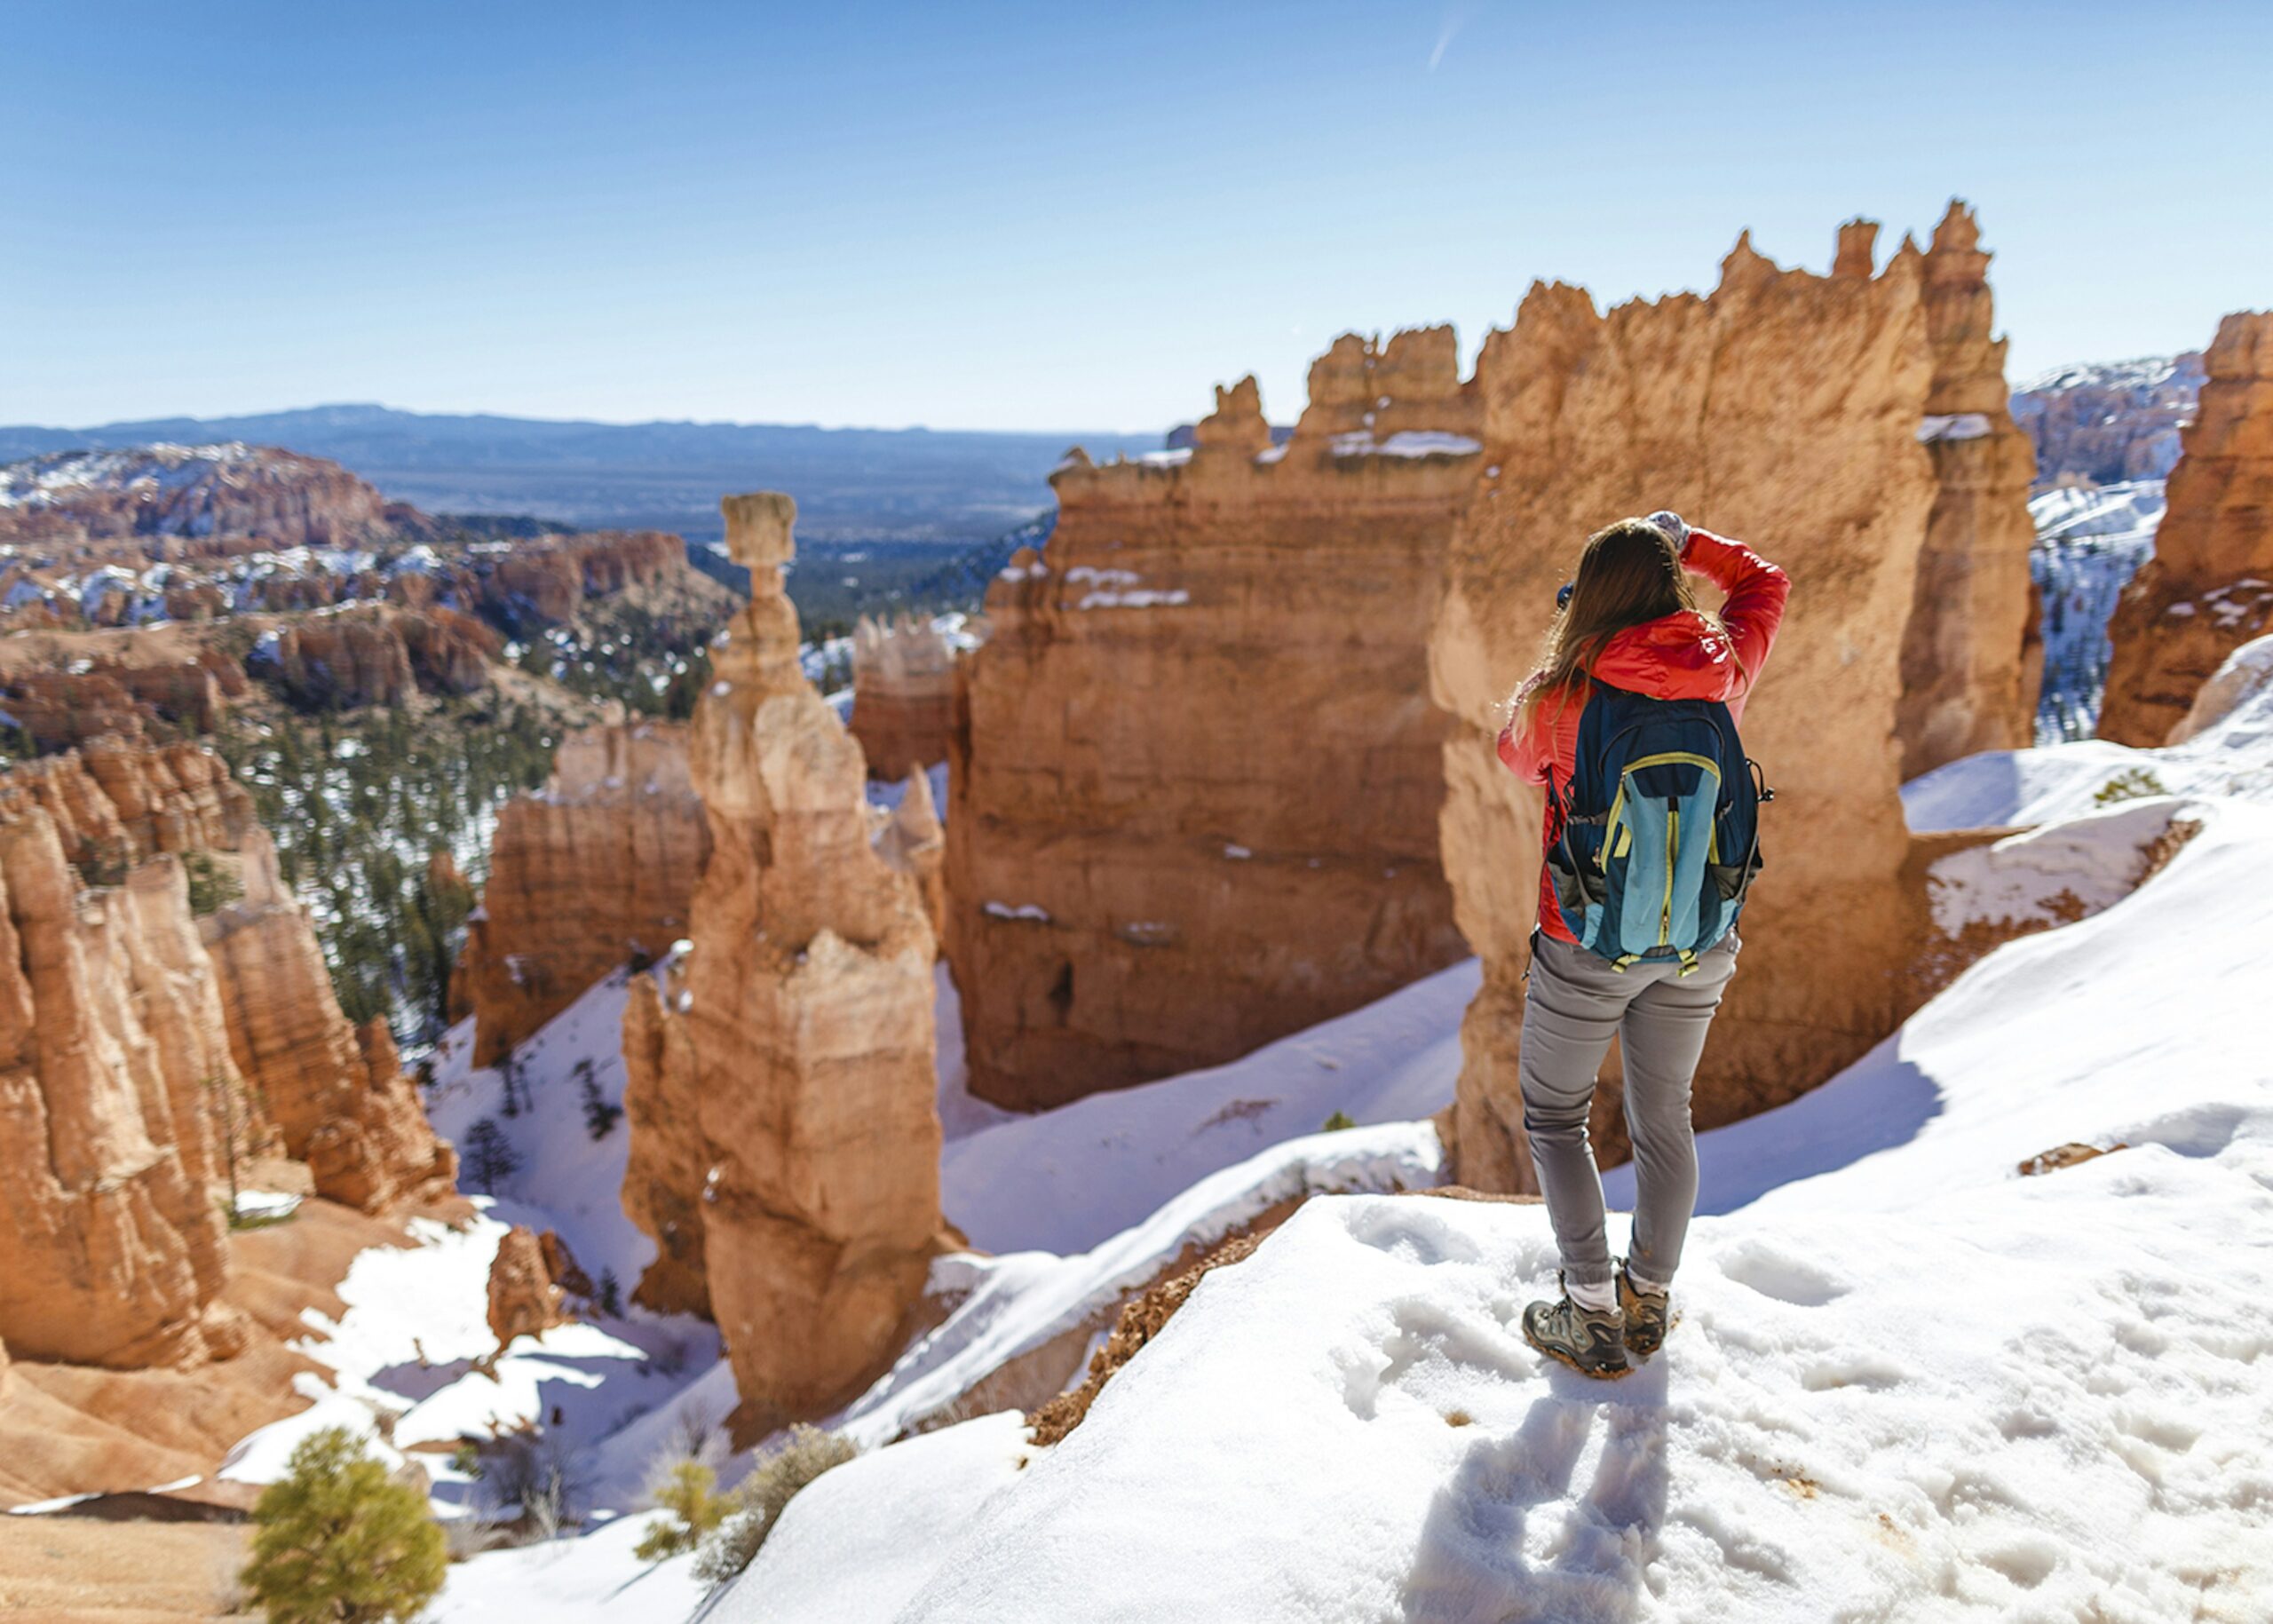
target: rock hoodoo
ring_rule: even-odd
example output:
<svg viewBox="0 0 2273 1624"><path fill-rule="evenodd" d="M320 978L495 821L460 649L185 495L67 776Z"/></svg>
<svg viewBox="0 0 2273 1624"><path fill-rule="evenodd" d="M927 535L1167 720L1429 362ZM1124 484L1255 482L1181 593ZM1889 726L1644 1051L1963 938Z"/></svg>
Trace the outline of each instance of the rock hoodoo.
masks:
<svg viewBox="0 0 2273 1624"><path fill-rule="evenodd" d="M1427 699L1424 641L1444 550L1477 479L1481 400L1461 377L1452 329L1401 332L1385 346L1346 335L1311 367L1310 404L1289 442L1275 446L1252 378L1224 391L1188 449L1098 467L1076 452L1052 476L1061 511L1045 552L1020 551L988 593L989 640L967 661L946 817L949 958L960 989L974 1092L1004 1105L1032 1109L1224 1059L1371 1000L1464 954L1436 849L1444 724Z"/></svg>
<svg viewBox="0 0 2273 1624"><path fill-rule="evenodd" d="M2031 436L2037 453L2037 481L2042 486L2071 475L2098 484L2165 478L2180 456L2180 426L2194 416L2205 375L2203 353L2190 351L2173 357L2063 368L2039 376L2014 391L2010 404L2015 422Z"/></svg>
<svg viewBox="0 0 2273 1624"><path fill-rule="evenodd" d="M2098 730L2101 737L2135 746L2159 746L2184 718L2197 692L2230 652L2273 627L2273 312L2227 315L2208 353L2198 416L2182 431L2183 450L2167 485L2168 509L2156 535L2154 557L2134 576L2119 601L2111 630L2113 649Z"/></svg>
<svg viewBox="0 0 2273 1624"><path fill-rule="evenodd" d="M568 1321L561 1288L552 1278L540 1238L526 1226L515 1225L503 1237L492 1263L487 1285L487 1322L502 1351L520 1335L536 1335Z"/></svg>
<svg viewBox="0 0 2273 1624"><path fill-rule="evenodd" d="M754 594L713 654L716 680L695 708L690 755L713 846L692 906L692 953L660 997L650 977L636 978L625 1024L626 1104L632 1136L623 1206L661 1247L636 1295L651 1307L709 1310L724 1334L748 1425L827 1410L887 1362L943 1237L937 1190L941 1134L934 1101L932 939L915 883L876 852L861 751L799 669L797 618L781 587L796 507L787 496L763 493L725 501L729 556L750 570Z"/></svg>
<svg viewBox="0 0 2273 1624"><path fill-rule="evenodd" d="M83 891L54 817L27 796L0 812L0 1336L17 1357L123 1367L195 1363L236 1346L242 1329L214 1303L226 1279L225 1224L210 1192L218 1147L210 1105L213 1089L240 1087L230 1056L215 975L199 945L183 866L169 852L139 863L109 886Z"/></svg>
<svg viewBox="0 0 2273 1624"><path fill-rule="evenodd" d="M2028 545L2025 522L2009 541L1996 513L1972 516L2008 479L1993 416L1983 453L1928 454L1936 406L1990 406L1978 369L1994 365L1968 216L1946 221L1940 266L1907 243L1875 278L1859 230L1850 227L1832 276L1779 270L1740 239L1710 297L1680 295L1599 313L1580 289L1535 285L1509 330L1491 335L1479 364L1487 471L1451 549L1430 653L1437 694L1454 718L1446 749L1443 849L1465 934L1484 959L1485 983L1466 1019L1455 1125L1461 1183L1492 1190L1532 1189L1516 1079L1522 985L1535 895L1540 795L1505 772L1493 749L1504 701L1530 660L1580 539L1610 519L1664 506L1757 545L1793 575L1793 612L1746 717L1746 745L1781 793L1765 824L1769 867L1747 909L1747 947L1696 1086L1699 1126L1712 1126L1794 1097L1855 1058L1895 1025L1912 923L1901 880L1909 844L1899 802L1903 656L1916 614L1950 612L2000 647L2018 645L2000 588L1928 605L1919 583L1930 542L1958 574L1997 582L2007 566L1977 559L1979 549ZM2009 689L2001 685L1972 713L2008 726ZM1837 837L1778 836L1779 818ZM1598 1104L1598 1130L1615 1118L1614 1084Z"/></svg>
<svg viewBox="0 0 2273 1624"><path fill-rule="evenodd" d="M1935 370L1919 432L1933 462L1937 491L1921 557L1902 655L1902 701L1897 719L1905 780L1965 755L2031 743L2042 662L2022 658L2031 613L2030 551L2035 535L2027 500L2036 468L2033 444L2010 416L2004 370L2005 340L1992 337L1993 303L1976 221L1971 210L1953 200L1922 263L1925 317Z"/></svg>
<svg viewBox="0 0 2273 1624"><path fill-rule="evenodd" d="M449 1194L455 1184L455 1155L434 1137L383 1025L359 1034L340 1011L311 921L278 880L273 843L255 820L250 798L218 757L194 745L145 746L104 738L74 752L20 764L0 776L0 820L44 821L76 886L125 887L127 902L105 888L92 893L123 918L162 916L160 882L141 876L158 857L218 858L242 893L199 919L187 915L186 876L178 862L169 870L183 888L188 952L177 951L170 934L161 960L211 995L216 1031L223 1034L222 1065L215 1067L202 1047L181 1038L195 1085L212 1078L244 1090L249 1113L281 1134L286 1153L310 1164L320 1194L368 1210Z"/></svg>
<svg viewBox="0 0 2273 1624"><path fill-rule="evenodd" d="M476 1065L493 1066L609 971L631 958L659 958L688 932L690 900L710 851L702 805L690 776L685 727L653 721L590 727L562 740L551 779L541 792L517 796L502 809L492 840L490 868L480 914L472 920L455 977L477 1018Z"/></svg>
<svg viewBox="0 0 2273 1624"><path fill-rule="evenodd" d="M231 1050L266 1119L281 1132L287 1154L308 1163L319 1195L369 1211L446 1197L454 1192L457 1161L451 1147L433 1134L383 1020L352 1026L338 1005L312 923L277 876L273 846L265 829L248 829L237 850L242 895L199 922L200 934L218 975Z"/></svg>
<svg viewBox="0 0 2273 1624"><path fill-rule="evenodd" d="M904 615L894 619L861 618L855 628L852 659L854 697L850 729L862 747L871 778L896 780L946 760L954 722L957 652L954 643L931 621Z"/></svg>

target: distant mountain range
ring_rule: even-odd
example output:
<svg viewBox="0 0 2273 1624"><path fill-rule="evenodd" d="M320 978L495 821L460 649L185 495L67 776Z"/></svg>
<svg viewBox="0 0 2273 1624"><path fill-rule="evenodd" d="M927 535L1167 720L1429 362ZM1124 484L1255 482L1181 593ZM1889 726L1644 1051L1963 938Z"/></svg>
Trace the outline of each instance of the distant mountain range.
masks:
<svg viewBox="0 0 2273 1624"><path fill-rule="evenodd" d="M800 535L815 541L900 540L967 544L999 535L1053 505L1045 477L1070 445L1083 444L1096 459L1158 448L1160 436L820 428L816 426L655 422L631 424L414 413L371 405L333 405L253 416L114 423L89 428L0 427L0 463L51 451L131 447L164 440L189 443L242 440L332 459L370 481L388 497L434 512L531 513L581 527L661 528L701 540L720 536L719 496L767 487L792 492L800 505Z"/></svg>

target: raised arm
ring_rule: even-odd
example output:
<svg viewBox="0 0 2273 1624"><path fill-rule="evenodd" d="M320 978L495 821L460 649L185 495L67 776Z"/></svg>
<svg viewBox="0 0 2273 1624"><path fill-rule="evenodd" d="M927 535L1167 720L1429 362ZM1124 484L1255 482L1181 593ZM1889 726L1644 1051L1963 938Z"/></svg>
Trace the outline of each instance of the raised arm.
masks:
<svg viewBox="0 0 2273 1624"><path fill-rule="evenodd" d="M1727 595L1720 616L1729 633L1735 655L1745 674L1746 691L1756 681L1777 637L1790 592L1789 575L1744 544L1691 527L1682 556L1685 567L1710 580Z"/></svg>

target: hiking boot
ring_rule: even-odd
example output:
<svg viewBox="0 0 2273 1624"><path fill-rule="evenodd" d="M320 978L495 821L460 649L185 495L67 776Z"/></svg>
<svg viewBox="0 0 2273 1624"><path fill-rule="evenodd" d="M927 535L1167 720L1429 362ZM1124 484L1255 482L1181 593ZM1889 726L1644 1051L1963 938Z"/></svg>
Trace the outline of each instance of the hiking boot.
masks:
<svg viewBox="0 0 2273 1624"><path fill-rule="evenodd" d="M1630 1373L1626 1355L1621 1313L1616 1308L1602 1313L1580 1306L1566 1295L1557 1300L1530 1303L1522 1314L1522 1331L1526 1341L1536 1350L1588 1377L1611 1380Z"/></svg>
<svg viewBox="0 0 2273 1624"><path fill-rule="evenodd" d="M1622 1263L1617 1272L1617 1286L1624 1323L1624 1345L1628 1352L1644 1359L1659 1351L1668 1329L1668 1293L1663 1290L1645 1290L1636 1286Z"/></svg>

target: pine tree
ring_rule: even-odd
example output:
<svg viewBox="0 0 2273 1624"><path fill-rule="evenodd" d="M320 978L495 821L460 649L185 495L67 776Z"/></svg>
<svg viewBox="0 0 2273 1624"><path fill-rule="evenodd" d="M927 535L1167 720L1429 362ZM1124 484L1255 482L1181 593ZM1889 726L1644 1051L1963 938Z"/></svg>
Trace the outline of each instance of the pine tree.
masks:
<svg viewBox="0 0 2273 1624"><path fill-rule="evenodd" d="M252 1557L241 1577L273 1624L373 1624L416 1619L441 1589L447 1564L446 1541L417 1491L391 1479L384 1466L365 1454L360 1442L344 1428L316 1431L300 1443L289 1456L288 1476L263 1491L253 1514Z"/></svg>
<svg viewBox="0 0 2273 1624"><path fill-rule="evenodd" d="M486 1193L495 1193L496 1186L519 1169L520 1161L494 1118L485 1117L477 1120L469 1130L463 1150L466 1176L471 1182Z"/></svg>

